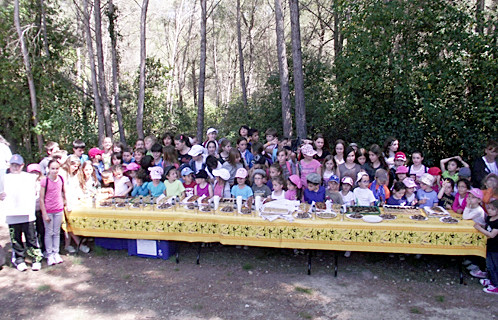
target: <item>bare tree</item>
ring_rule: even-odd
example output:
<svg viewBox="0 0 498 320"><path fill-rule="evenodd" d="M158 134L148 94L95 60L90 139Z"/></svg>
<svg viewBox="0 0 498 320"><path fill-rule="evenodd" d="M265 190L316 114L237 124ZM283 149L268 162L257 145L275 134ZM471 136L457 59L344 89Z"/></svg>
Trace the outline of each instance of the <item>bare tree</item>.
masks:
<svg viewBox="0 0 498 320"><path fill-rule="evenodd" d="M204 125L204 103L205 87L206 65L206 29L207 15L206 4L207 0L200 0L201 10L201 26L200 33L201 37L200 46L200 67L199 74L198 95L198 99L197 104L198 108L197 121L197 137L198 141L202 141L203 137Z"/></svg>
<svg viewBox="0 0 498 320"><path fill-rule="evenodd" d="M43 42L45 53L47 57L50 57L50 53L49 49L47 32L46 25L46 16L44 4L44 0L40 0L41 21L41 24L43 36Z"/></svg>
<svg viewBox="0 0 498 320"><path fill-rule="evenodd" d="M236 0L236 17L237 35L238 51L239 55L238 57L239 63L240 77L240 81L242 93L242 99L244 106L248 106L247 97L247 91L245 78L244 63L244 59L242 43L241 28L241 15L240 0Z"/></svg>
<svg viewBox="0 0 498 320"><path fill-rule="evenodd" d="M297 136L302 139L307 136L305 103L304 96L304 80L302 64L301 35L300 37L299 5L298 0L289 0L290 9L291 31L292 46L294 86L295 96L295 103L296 125Z"/></svg>
<svg viewBox="0 0 498 320"><path fill-rule="evenodd" d="M145 97L146 59L146 20L148 5L149 0L143 0L141 11L140 32L140 66L139 89L137 115L136 123L137 129L138 139L144 139L143 122L144 103Z"/></svg>
<svg viewBox="0 0 498 320"><path fill-rule="evenodd" d="M98 88L98 84L94 58L93 43L91 32L90 23L90 16L88 8L88 0L83 0L83 19L86 36L86 41L89 59L91 74L93 94L94 96L94 103L97 115L98 123L98 138L99 146L101 146L105 136L104 119L100 97L100 94Z"/></svg>
<svg viewBox="0 0 498 320"><path fill-rule="evenodd" d="M112 79L113 87L114 103L116 110L116 114L118 123L118 127L120 136L120 142L126 145L126 141L124 129L123 125L123 121L120 102L119 92L119 69L117 53L117 33L115 24L117 17L115 13L115 8L113 2L113 0L109 0L108 6L108 10L109 26L108 28L111 41L111 49L112 71Z"/></svg>
<svg viewBox="0 0 498 320"><path fill-rule="evenodd" d="M275 0L275 10L276 32L277 44L278 58L280 81L282 111L283 129L284 136L291 137L292 135L292 118L291 113L289 85L288 68L287 58L285 45L284 28L284 20L281 0Z"/></svg>
<svg viewBox="0 0 498 320"><path fill-rule="evenodd" d="M100 94L104 117L105 129L106 136L111 137L113 134L112 129L112 125L110 113L110 109L106 85L104 66L104 58L102 42L101 14L101 4L100 0L94 0L94 8L95 30L95 38L97 57L99 88Z"/></svg>
<svg viewBox="0 0 498 320"><path fill-rule="evenodd" d="M32 113L33 124L36 128L38 125L38 117L37 113L38 107L37 102L35 85L30 62L29 58L29 54L24 37L24 34L20 24L19 9L19 0L15 0L14 5L14 21L15 25L19 38L20 45L28 83ZM41 154L43 151L43 142L41 134L37 133L37 138L38 150Z"/></svg>

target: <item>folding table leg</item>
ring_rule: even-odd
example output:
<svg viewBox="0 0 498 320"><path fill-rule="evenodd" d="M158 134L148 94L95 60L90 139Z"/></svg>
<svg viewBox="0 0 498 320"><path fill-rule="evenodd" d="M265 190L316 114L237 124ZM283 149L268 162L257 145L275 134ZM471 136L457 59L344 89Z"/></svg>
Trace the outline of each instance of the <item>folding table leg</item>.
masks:
<svg viewBox="0 0 498 320"><path fill-rule="evenodd" d="M339 252L335 251L334 254L334 277L337 277L338 269L338 262Z"/></svg>
<svg viewBox="0 0 498 320"><path fill-rule="evenodd" d="M460 280L460 284L462 284L464 283L463 279L464 275L463 268L463 258L461 257L460 256L457 260L459 275Z"/></svg>
<svg viewBox="0 0 498 320"><path fill-rule="evenodd" d="M197 256L196 263L198 266L200 263L200 257L202 245L202 243L199 243L198 246Z"/></svg>
<svg viewBox="0 0 498 320"><path fill-rule="evenodd" d="M308 272L307 270L308 275L311 275L311 267L312 251L310 250L308 250Z"/></svg>
<svg viewBox="0 0 498 320"><path fill-rule="evenodd" d="M180 246L179 243L176 249L176 262L178 265L180 261L179 258Z"/></svg>

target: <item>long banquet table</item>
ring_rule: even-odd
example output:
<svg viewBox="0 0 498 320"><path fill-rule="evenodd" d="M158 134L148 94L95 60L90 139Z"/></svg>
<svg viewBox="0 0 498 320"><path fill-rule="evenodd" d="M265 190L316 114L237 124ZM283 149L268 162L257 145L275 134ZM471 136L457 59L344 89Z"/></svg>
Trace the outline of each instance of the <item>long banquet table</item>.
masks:
<svg viewBox="0 0 498 320"><path fill-rule="evenodd" d="M280 219L270 222L259 217L222 213L213 214L190 210L180 206L173 209L163 210L116 209L79 207L67 215L68 230L80 236L137 239L166 240L194 242L217 242L227 245L241 245L265 247L308 249L423 254L454 255L460 256L471 255L486 257L486 237L473 228L473 221L460 220L458 224L445 224L437 218L430 218L426 221L411 220L408 215L400 215L394 220L385 220L380 223L368 223L361 220L352 220L341 214L333 219L296 219L292 222Z"/></svg>

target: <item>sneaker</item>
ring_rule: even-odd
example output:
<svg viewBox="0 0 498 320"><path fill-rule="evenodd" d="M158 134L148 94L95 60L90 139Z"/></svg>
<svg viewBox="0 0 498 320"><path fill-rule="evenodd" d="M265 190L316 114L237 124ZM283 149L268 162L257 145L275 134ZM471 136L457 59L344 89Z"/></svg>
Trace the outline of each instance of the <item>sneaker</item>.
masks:
<svg viewBox="0 0 498 320"><path fill-rule="evenodd" d="M466 267L467 269L467 270L471 271L474 270L479 270L479 267L478 266L474 264L471 264Z"/></svg>
<svg viewBox="0 0 498 320"><path fill-rule="evenodd" d="M498 294L498 287L495 287L491 285L487 286L489 287L483 288L483 290L484 292L492 294Z"/></svg>
<svg viewBox="0 0 498 320"><path fill-rule="evenodd" d="M346 251L344 255L344 257L349 258L351 255L351 251Z"/></svg>
<svg viewBox="0 0 498 320"><path fill-rule="evenodd" d="M480 283L485 287L486 287L490 285L491 285L491 283L490 279L480 279Z"/></svg>
<svg viewBox="0 0 498 320"><path fill-rule="evenodd" d="M41 270L42 265L41 264L40 262L34 262L32 265L32 269L33 271L37 271Z"/></svg>
<svg viewBox="0 0 498 320"><path fill-rule="evenodd" d="M18 271L23 272L27 270L28 268L25 262L21 262L23 263L18 264L16 267Z"/></svg>
<svg viewBox="0 0 498 320"><path fill-rule="evenodd" d="M59 254L57 253L56 252L53 256L53 257L55 264L59 264L63 262L63 260Z"/></svg>
<svg viewBox="0 0 498 320"><path fill-rule="evenodd" d="M478 269L476 270L472 270L470 271L470 275L476 278L485 279L487 278L487 272L484 272Z"/></svg>
<svg viewBox="0 0 498 320"><path fill-rule="evenodd" d="M76 249L72 246L70 245L66 247L65 248L65 249L68 253L73 254L71 253L76 253Z"/></svg>
<svg viewBox="0 0 498 320"><path fill-rule="evenodd" d="M90 248L87 246L83 244L79 246L79 250L84 253L88 253L90 252Z"/></svg>
<svg viewBox="0 0 498 320"><path fill-rule="evenodd" d="M54 255L53 256L52 254L48 256L47 261L47 265L50 266L54 265L56 264L55 260Z"/></svg>

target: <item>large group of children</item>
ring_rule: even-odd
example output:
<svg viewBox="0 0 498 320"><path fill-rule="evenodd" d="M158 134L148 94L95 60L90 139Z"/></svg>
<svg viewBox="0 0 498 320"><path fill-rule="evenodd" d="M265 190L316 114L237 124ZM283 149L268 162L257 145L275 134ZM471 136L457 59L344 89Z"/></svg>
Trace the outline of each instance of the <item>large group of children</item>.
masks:
<svg viewBox="0 0 498 320"><path fill-rule="evenodd" d="M182 134L165 133L159 140L154 135L137 140L133 148L114 142L108 136L103 140L102 149L93 147L85 155L86 145L82 140L74 140L71 156L55 142L47 142L46 147L47 156L40 162L28 165L26 170L37 178L37 199L34 229L11 232L13 244L20 239L20 232L31 233L28 242L28 253L35 257L33 269L40 269L41 251L47 257L48 265L62 262L59 252L59 231L64 219L64 207L68 212L80 200L87 200L101 194L109 196L174 196L183 197L196 196L242 197L250 207L254 197L295 200L319 203L330 201L335 204L368 206L385 205L428 207L439 206L463 214L463 218L474 220L476 229L488 236L487 274L473 264L468 267L473 275L482 278L485 292L498 294L498 172L496 162L498 143L490 139L485 149L485 154L473 162L472 168L459 156L442 159L439 167L425 167L423 152L412 151L409 158L400 150L398 140L393 137L387 138L382 147L375 144L366 149L339 139L329 150L324 135L318 134L312 139L292 139L278 136L276 129L265 130L265 142L260 142L258 130L241 125L236 142L225 138L218 139L218 131L213 128L207 129L206 140L202 142ZM66 251L73 252L78 249L85 252L90 250L77 235L66 233L65 238ZM14 263L20 271L26 269L23 248L14 246ZM21 156L15 154L10 161L10 174L20 174L24 164ZM36 235L41 243L40 253L36 251ZM72 246L72 239L77 247Z"/></svg>

